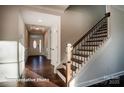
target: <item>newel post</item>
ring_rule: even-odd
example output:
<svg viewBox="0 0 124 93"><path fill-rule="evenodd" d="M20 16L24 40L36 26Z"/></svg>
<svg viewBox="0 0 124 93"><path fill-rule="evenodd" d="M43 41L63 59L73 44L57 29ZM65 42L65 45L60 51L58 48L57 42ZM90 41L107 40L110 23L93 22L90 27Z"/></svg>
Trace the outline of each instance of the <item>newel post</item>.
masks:
<svg viewBox="0 0 124 93"><path fill-rule="evenodd" d="M71 58L72 54L72 50L73 48L71 44L67 44L66 50L67 52L67 57L66 70L67 71L66 74L67 78L66 76L66 82L67 86L69 86L69 82L72 76L71 63L72 65Z"/></svg>

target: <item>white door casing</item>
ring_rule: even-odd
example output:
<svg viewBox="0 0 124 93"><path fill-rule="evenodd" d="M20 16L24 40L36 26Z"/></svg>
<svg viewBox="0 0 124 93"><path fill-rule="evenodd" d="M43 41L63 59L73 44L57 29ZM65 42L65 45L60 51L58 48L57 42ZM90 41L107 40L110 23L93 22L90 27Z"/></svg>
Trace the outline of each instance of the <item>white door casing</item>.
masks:
<svg viewBox="0 0 124 93"><path fill-rule="evenodd" d="M50 48L51 52L51 64L55 66L57 65L58 61L58 50L57 52L58 48L57 45L58 47L57 42L57 30L53 28L51 28L51 50Z"/></svg>
<svg viewBox="0 0 124 93"><path fill-rule="evenodd" d="M60 38L61 40L60 33L60 17L58 20L58 24L52 27L51 28L51 50L50 48L51 52L51 64L54 65L54 73L56 73L56 69L57 67L60 63L60 48L61 50L60 45L61 41Z"/></svg>

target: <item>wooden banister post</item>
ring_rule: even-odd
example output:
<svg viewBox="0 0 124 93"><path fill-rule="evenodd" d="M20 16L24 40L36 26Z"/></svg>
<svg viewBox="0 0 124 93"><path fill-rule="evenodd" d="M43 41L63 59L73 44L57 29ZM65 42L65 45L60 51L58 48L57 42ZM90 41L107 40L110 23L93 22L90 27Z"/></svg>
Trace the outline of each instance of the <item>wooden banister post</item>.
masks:
<svg viewBox="0 0 124 93"><path fill-rule="evenodd" d="M69 86L69 82L72 76L71 63L72 65L71 59L72 53L72 49L73 49L71 44L67 44L66 50L67 52L67 57L66 70L66 74L67 78L66 76L66 82L67 86Z"/></svg>

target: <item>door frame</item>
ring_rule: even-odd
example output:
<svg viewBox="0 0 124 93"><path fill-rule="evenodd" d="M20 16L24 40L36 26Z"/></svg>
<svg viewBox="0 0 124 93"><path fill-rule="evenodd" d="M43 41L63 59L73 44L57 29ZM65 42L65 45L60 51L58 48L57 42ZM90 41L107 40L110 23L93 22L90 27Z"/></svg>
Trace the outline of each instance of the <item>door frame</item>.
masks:
<svg viewBox="0 0 124 93"><path fill-rule="evenodd" d="M44 54L44 50L43 49L44 49L44 39L43 36L41 34L31 34L31 33L29 33L29 56L42 55ZM35 40L36 39L36 42L37 42L37 40L39 40L42 39L43 48L41 48L41 51L43 51L43 52L40 53L40 51L39 51L39 47L35 47L38 48L37 51L36 51L37 53L33 52L33 39ZM34 38L32 36L37 36L37 38ZM32 43L32 47L31 47L31 43ZM39 54L38 51L39 51ZM39 46L39 44L38 45ZM32 37L32 38L31 37ZM34 53L34 54L33 53Z"/></svg>

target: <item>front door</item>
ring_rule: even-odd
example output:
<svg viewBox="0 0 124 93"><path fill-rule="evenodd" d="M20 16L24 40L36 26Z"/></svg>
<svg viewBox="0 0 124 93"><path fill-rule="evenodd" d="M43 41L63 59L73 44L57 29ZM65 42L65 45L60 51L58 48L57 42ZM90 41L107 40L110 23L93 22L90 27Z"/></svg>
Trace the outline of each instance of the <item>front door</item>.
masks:
<svg viewBox="0 0 124 93"><path fill-rule="evenodd" d="M30 42L29 51L29 55L43 55L43 36L41 35L30 35Z"/></svg>

